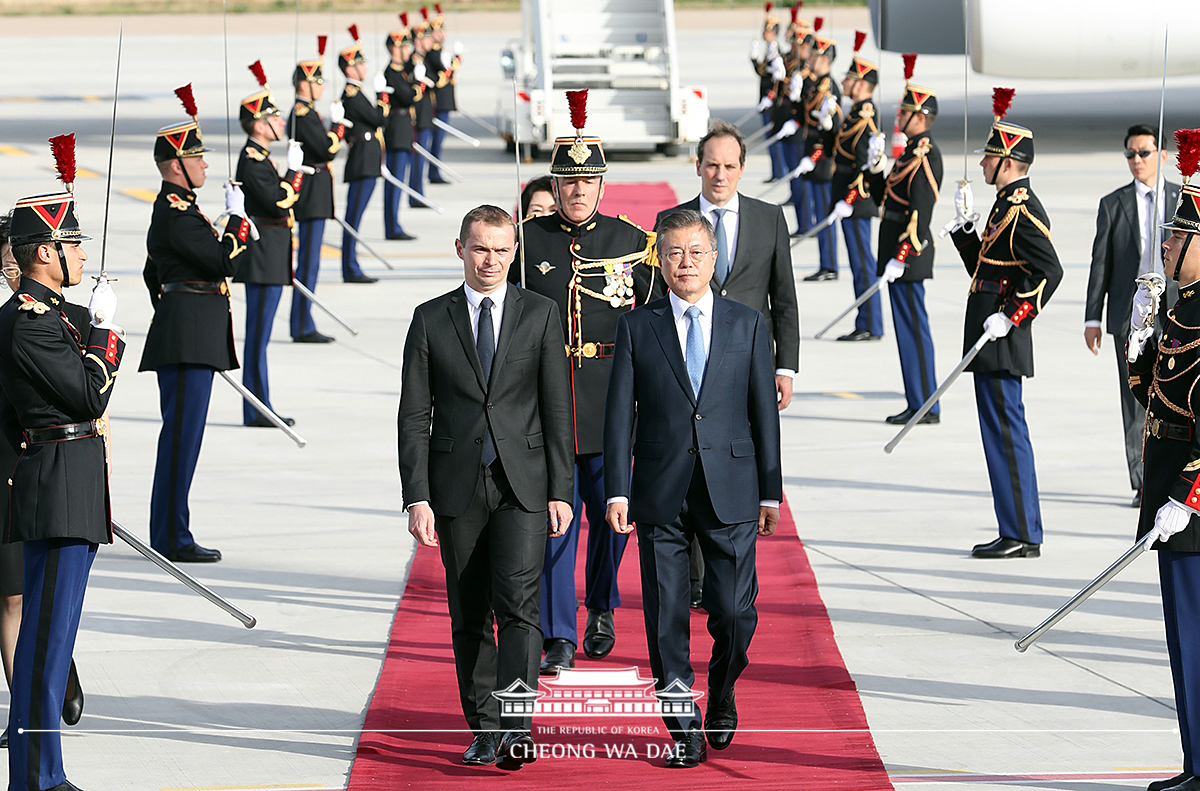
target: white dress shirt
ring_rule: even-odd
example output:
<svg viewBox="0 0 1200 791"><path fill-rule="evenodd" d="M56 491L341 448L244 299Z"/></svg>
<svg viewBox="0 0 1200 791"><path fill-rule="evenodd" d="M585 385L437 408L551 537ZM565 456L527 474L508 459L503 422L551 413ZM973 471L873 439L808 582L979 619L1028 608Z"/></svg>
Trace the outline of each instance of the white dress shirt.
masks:
<svg viewBox="0 0 1200 791"><path fill-rule="evenodd" d="M507 289L507 281L504 281L495 291L486 295L475 290L464 282L464 288L467 300L473 337L478 341L478 325L481 301L485 297L491 298L493 303L491 310L494 339L494 348L498 347L498 343Z"/></svg>
<svg viewBox="0 0 1200 791"><path fill-rule="evenodd" d="M1163 274L1161 255L1156 253L1161 249L1162 233L1158 227L1165 213L1163 189L1159 188L1157 198L1157 218L1148 222L1148 216L1152 211L1155 189L1136 179L1134 183L1137 200L1138 219L1142 256L1139 268L1139 274L1153 271ZM1154 238L1152 245L1148 241L1151 231Z"/></svg>

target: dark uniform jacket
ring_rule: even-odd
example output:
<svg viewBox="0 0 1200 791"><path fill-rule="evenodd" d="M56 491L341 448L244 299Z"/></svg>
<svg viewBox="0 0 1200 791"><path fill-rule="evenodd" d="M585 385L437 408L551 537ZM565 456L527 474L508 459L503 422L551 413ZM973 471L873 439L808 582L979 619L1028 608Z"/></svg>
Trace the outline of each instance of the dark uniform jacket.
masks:
<svg viewBox="0 0 1200 791"><path fill-rule="evenodd" d="M811 182L828 182L832 180L834 172L834 164L832 154L841 119L841 110L837 105L841 95L840 89L829 74L818 77L814 77L805 84L801 102L801 109L804 120L806 154L814 160L815 168L803 177ZM831 97L835 105L830 117L834 120L831 130L822 130L817 120L826 97Z"/></svg>
<svg viewBox="0 0 1200 791"><path fill-rule="evenodd" d="M63 295L25 276L18 291L0 309L0 418L9 441L16 441L22 450L10 479L9 520L4 542L57 538L79 538L95 543L111 543L111 521L104 437L100 433L76 439L33 443L27 431L100 420L106 410L125 344L115 332L94 327L73 308L72 315L87 322L79 326L66 315Z"/></svg>
<svg viewBox="0 0 1200 791"><path fill-rule="evenodd" d="M832 151L834 166L831 197L832 201L850 200L853 208L852 218L871 218L877 216L878 208L865 177L869 159L870 140L878 131L875 121L876 109L870 98L855 103L834 135L834 143Z"/></svg>
<svg viewBox="0 0 1200 791"><path fill-rule="evenodd" d="M1012 375L1030 377L1034 375L1032 324L1061 281L1063 272L1051 240L1049 220L1043 207L1030 188L1028 177L1021 177L999 190L981 239L972 229L961 229L952 235L968 273L972 276L966 310L964 332L964 355L982 335L984 319L1001 310L1016 324L1005 337L986 343L967 369L973 372L1006 372Z"/></svg>
<svg viewBox="0 0 1200 791"><path fill-rule="evenodd" d="M315 173L306 175L301 185L299 197L292 208L295 219L300 222L316 219L332 219L334 215L334 197L332 161L340 150L345 133L345 127L340 124L328 132L312 101L297 99L288 121L288 135L302 144L305 165L314 169Z"/></svg>
<svg viewBox="0 0 1200 791"><path fill-rule="evenodd" d="M1147 410L1143 456L1145 468L1143 492L1137 535L1140 540L1153 526L1157 512L1170 498L1193 509L1200 508L1200 439L1196 431L1196 414L1200 407L1200 297L1194 283L1181 289L1177 305L1167 312L1165 333L1147 344L1142 352L1129 366L1129 386L1135 397ZM1156 542L1155 548L1184 552L1200 552L1200 520L1193 516L1188 527L1165 542Z"/></svg>
<svg viewBox="0 0 1200 791"><path fill-rule="evenodd" d="M436 86L434 93L434 107L436 112L450 112L456 109L455 89L456 81L456 72L459 66L460 60L457 56L451 55L443 50L441 44L435 44L426 56L426 63L429 78L435 82Z"/></svg>
<svg viewBox="0 0 1200 791"><path fill-rule="evenodd" d="M909 139L905 149L886 177L882 174L868 174L867 179L871 196L882 201L883 212L878 235L878 274L882 275L890 258L897 258L907 266L900 281L919 281L932 278L935 248L930 226L933 209L937 201L943 176L942 155L927 131Z"/></svg>
<svg viewBox="0 0 1200 791"><path fill-rule="evenodd" d="M210 366L218 371L239 368L235 349L229 292L225 279L233 275L238 258L247 254L250 223L234 216L220 237L195 204L195 192L164 182L153 206L151 222L147 237L147 261L143 274L155 312L147 336L139 371L153 370L162 365L196 364ZM186 290L162 290L165 285L184 283Z"/></svg>
<svg viewBox="0 0 1200 791"><path fill-rule="evenodd" d="M778 52L777 47L773 43L768 45L762 61L751 58L752 65L759 78L759 100L770 96L774 88L771 65L773 58Z"/></svg>
<svg viewBox="0 0 1200 791"><path fill-rule="evenodd" d="M424 82L418 84L425 87L419 89L415 99L413 119L415 130L421 130L432 129L435 110L433 102L434 91L430 90ZM418 63L424 63L426 70L426 79L436 82L437 74L432 71L425 57L414 52L408 63L409 72L413 74L413 67Z"/></svg>
<svg viewBox="0 0 1200 791"><path fill-rule="evenodd" d="M418 90L413 86L411 69L393 61L384 72L388 85L394 90L389 99L389 109L384 134L385 147L389 151L412 151L414 106Z"/></svg>
<svg viewBox="0 0 1200 791"><path fill-rule="evenodd" d="M367 178L381 177L382 129L386 122L388 106L385 93L381 97L378 104L374 104L363 94L360 86L348 81L342 96L346 119L354 125L347 130L346 138L349 145L344 182L350 182Z"/></svg>
<svg viewBox="0 0 1200 791"><path fill-rule="evenodd" d="M596 214L580 226L573 225L557 214L526 219L523 224L526 283L521 286L557 301L564 325L567 355L570 361L574 422L574 454L602 454L605 401L618 317L662 294L656 283L658 262L653 248L655 236L625 219ZM520 283L520 254L510 269L510 281Z"/></svg>
<svg viewBox="0 0 1200 791"><path fill-rule="evenodd" d="M236 268L234 281L272 285L290 285L292 281L292 208L297 201L305 177L303 173L289 170L284 177L280 177L266 147L249 138L239 158L236 175L244 190L246 211L258 229L260 238L249 247L248 254L241 257Z"/></svg>

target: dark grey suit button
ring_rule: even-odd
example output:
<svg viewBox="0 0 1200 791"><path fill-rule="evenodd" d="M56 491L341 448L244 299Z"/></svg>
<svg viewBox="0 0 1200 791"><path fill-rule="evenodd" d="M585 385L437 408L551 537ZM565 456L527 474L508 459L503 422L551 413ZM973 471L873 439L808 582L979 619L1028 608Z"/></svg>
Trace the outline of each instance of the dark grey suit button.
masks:
<svg viewBox="0 0 1200 791"><path fill-rule="evenodd" d="M482 438L478 438L475 440L475 444L480 445L482 444L483 440Z"/></svg>
<svg viewBox="0 0 1200 791"><path fill-rule="evenodd" d="M694 448L689 448L688 451L691 454L695 454L698 452L697 448L692 447Z"/></svg>
<svg viewBox="0 0 1200 791"><path fill-rule="evenodd" d="M722 288L721 294L722 296L726 296L727 294L727 290L723 289Z"/></svg>
<svg viewBox="0 0 1200 791"><path fill-rule="evenodd" d="M490 403L486 405L486 408L490 410L493 409L493 404Z"/></svg>
<svg viewBox="0 0 1200 791"><path fill-rule="evenodd" d="M701 414L697 414L693 417L698 421L703 419L703 417Z"/></svg>

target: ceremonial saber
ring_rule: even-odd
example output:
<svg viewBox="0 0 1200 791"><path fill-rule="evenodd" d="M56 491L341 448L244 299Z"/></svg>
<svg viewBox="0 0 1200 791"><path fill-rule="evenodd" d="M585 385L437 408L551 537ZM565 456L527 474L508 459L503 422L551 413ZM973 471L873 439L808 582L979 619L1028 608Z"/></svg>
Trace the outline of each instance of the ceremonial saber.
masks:
<svg viewBox="0 0 1200 791"><path fill-rule="evenodd" d="M522 188L521 171L521 155L519 139L519 99L516 78L514 72L513 83L514 111L513 124L513 136L515 156L517 187L517 200L518 212L520 212L520 205ZM526 262L523 226L524 218L519 218L517 224L520 261L520 287L527 287L526 270ZM557 189L555 194L557 199Z"/></svg>
<svg viewBox="0 0 1200 791"><path fill-rule="evenodd" d="M799 242L813 237L837 220L837 216L831 213L827 217L800 236L791 241L790 246L794 247Z"/></svg>
<svg viewBox="0 0 1200 791"><path fill-rule="evenodd" d="M338 323L355 336L359 334L357 329L350 324L323 302L317 298L315 294L297 279L293 277L292 282L293 287L309 300L314 305L322 310Z"/></svg>
<svg viewBox="0 0 1200 791"><path fill-rule="evenodd" d="M841 320L857 308L863 304L881 289L882 285L887 282L884 278L880 277L852 304L830 322L814 336L817 340L821 338Z"/></svg>
<svg viewBox="0 0 1200 791"><path fill-rule="evenodd" d="M108 280L106 269L107 230L109 215L111 192L113 161L115 142L115 130L119 90L119 78L123 38L123 18L120 24L113 102L113 113L110 137L110 149L108 162L105 209L103 225L100 270L97 280L103 279ZM98 313L97 318L103 319Z"/></svg>
<svg viewBox="0 0 1200 791"><path fill-rule="evenodd" d="M227 21L227 0L223 0L222 10L224 62L225 100L227 137L227 173L230 184L235 183L233 179L231 121L229 109L230 105L229 77L228 66L228 44Z"/></svg>
<svg viewBox="0 0 1200 791"><path fill-rule="evenodd" d="M753 118L761 114L756 108L754 108L734 122L733 125L739 127Z"/></svg>
<svg viewBox="0 0 1200 791"><path fill-rule="evenodd" d="M429 162L448 174L458 182L463 182L464 178L459 174L444 163L415 141L412 144L412 149L424 158Z"/></svg>
<svg viewBox="0 0 1200 791"><path fill-rule="evenodd" d="M372 248L355 229L342 219L335 217L334 219L360 244L372 255L382 262L390 271L396 268L391 264Z"/></svg>
<svg viewBox="0 0 1200 791"><path fill-rule="evenodd" d="M444 213L444 209L431 201L423 195L402 182L393 175L384 163L381 167L381 174L387 181L395 186L408 196L419 201L427 206L436 210L439 214Z"/></svg>
<svg viewBox="0 0 1200 791"><path fill-rule="evenodd" d="M493 134L499 134L499 129L481 118L461 108L457 108L454 110L468 119L482 127L486 130Z"/></svg>
<svg viewBox="0 0 1200 791"><path fill-rule="evenodd" d="M790 181L802 175L800 171L800 166L798 166L770 184L767 188L761 191L756 197L760 199L775 189L782 184L790 184Z"/></svg>
<svg viewBox="0 0 1200 791"><path fill-rule="evenodd" d="M763 150L786 136L783 129L768 138L760 142L751 149L747 151L747 156L753 155ZM757 132L746 138L747 142L756 137L761 133L765 134L764 130L769 130L770 127L764 125L759 132Z"/></svg>
<svg viewBox="0 0 1200 791"><path fill-rule="evenodd" d="M433 120L434 125L475 147L480 147L480 141L448 124L435 117Z"/></svg>
<svg viewBox="0 0 1200 791"><path fill-rule="evenodd" d="M1148 532L1091 582L1032 630L1014 643L1015 650L1022 653L1045 633L1089 598L1146 551L1150 548Z"/></svg>
<svg viewBox="0 0 1200 791"><path fill-rule="evenodd" d="M929 412L932 407L964 371L990 339L985 332L976 342L937 390L928 398L894 438L884 447L885 453L891 454L894 449L915 425Z"/></svg>
<svg viewBox="0 0 1200 791"><path fill-rule="evenodd" d="M234 378L226 371L217 372L247 401L261 414L265 416L278 428L286 434L301 448L306 447L307 441L296 432L240 382Z"/></svg>
<svg viewBox="0 0 1200 791"><path fill-rule="evenodd" d="M120 538L142 555L189 588L226 612L243 624L248 629L252 629L256 624L256 619L243 611L216 593L128 531L114 519L111 523L113 534Z"/></svg>

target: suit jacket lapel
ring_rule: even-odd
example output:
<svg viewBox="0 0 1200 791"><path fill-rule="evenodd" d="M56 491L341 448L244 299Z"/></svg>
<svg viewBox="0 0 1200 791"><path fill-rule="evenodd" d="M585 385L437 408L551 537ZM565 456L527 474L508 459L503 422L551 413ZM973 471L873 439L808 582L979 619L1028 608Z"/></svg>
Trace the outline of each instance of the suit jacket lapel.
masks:
<svg viewBox="0 0 1200 791"><path fill-rule="evenodd" d="M475 373L481 389L487 392L487 382L484 377L479 359L471 326L469 307L466 299L465 290L460 288L451 299L448 309L452 323L458 335L468 361Z"/></svg>
<svg viewBox="0 0 1200 791"><path fill-rule="evenodd" d="M739 196L738 227L736 239L737 246L734 252L734 257L726 285L741 274L748 267L747 260L750 254L749 250L752 234L747 230L751 223L748 216L750 205L744 196Z"/></svg>
<svg viewBox="0 0 1200 791"><path fill-rule="evenodd" d="M496 353L492 366L491 381L495 381L509 348L523 309L523 301L521 293L517 287L510 285L507 290Z"/></svg>
<svg viewBox="0 0 1200 791"><path fill-rule="evenodd" d="M673 314L668 299L663 306L652 309L657 315L651 324L666 358L680 385L694 404L696 400L692 391L690 379L687 372L686 365L680 345Z"/></svg>
<svg viewBox="0 0 1200 791"><path fill-rule="evenodd" d="M714 377L718 375L729 340L731 329L730 307L727 301L714 295L712 323L712 329L704 377L700 395L702 400L707 396L708 390L704 385L708 383L710 376Z"/></svg>
<svg viewBox="0 0 1200 791"><path fill-rule="evenodd" d="M1136 201L1138 200L1136 188L1132 182L1121 191L1119 200L1130 227L1134 230L1134 235L1135 245L1140 245L1140 240L1141 228L1139 222ZM1140 250L1138 259L1139 263L1141 259Z"/></svg>

